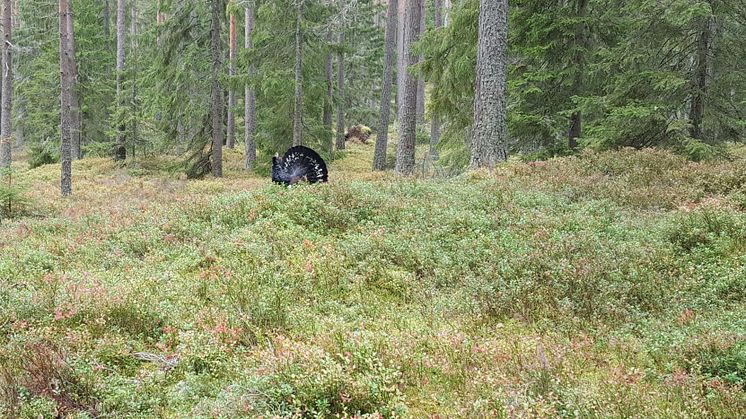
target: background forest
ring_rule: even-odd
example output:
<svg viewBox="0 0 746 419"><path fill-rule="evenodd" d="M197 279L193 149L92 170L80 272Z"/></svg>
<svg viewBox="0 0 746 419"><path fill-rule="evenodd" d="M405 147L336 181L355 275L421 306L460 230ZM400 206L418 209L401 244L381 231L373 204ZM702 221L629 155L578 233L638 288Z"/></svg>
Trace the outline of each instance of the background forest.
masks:
<svg viewBox="0 0 746 419"><path fill-rule="evenodd" d="M745 0L0 0L3 32L0 101L0 418L178 417L679 417L746 418L746 29ZM299 144L314 148L328 163L329 183L283 187L269 181L271 156Z"/></svg>
<svg viewBox="0 0 746 419"><path fill-rule="evenodd" d="M267 155L287 148L298 134L305 143L330 158L335 147L335 132L360 123L380 131L385 39L386 3L378 1L273 1L216 3L201 1L158 1L70 0L71 71L73 156L111 156L119 143L131 158L209 152L212 74L218 77L224 143L231 148L246 141ZM532 158L565 155L582 148L667 147L699 161L720 154L724 143L744 140L746 77L742 64L746 54L746 7L742 1L641 0L637 1L514 1L510 5L507 106L509 152ZM419 76L417 115L418 140L426 143L429 136L446 158L438 164L449 169L463 168L468 162L468 142L472 125L479 0L443 1L421 2L421 41L415 45L419 62L411 65ZM14 16L12 114L15 143L28 147L31 166L59 160L60 118L60 84L58 2L47 0L11 1ZM406 1L398 2L398 45L391 108L396 115L397 92L402 89L405 60L401 52ZM294 128L295 62L299 62L302 100L300 129ZM249 107L244 99L250 93L254 117L247 118ZM211 45L213 31L219 33L216 48ZM303 47L296 51L297 30ZM122 45L117 45L117 32L122 32ZM118 68L117 53L124 55Z"/></svg>

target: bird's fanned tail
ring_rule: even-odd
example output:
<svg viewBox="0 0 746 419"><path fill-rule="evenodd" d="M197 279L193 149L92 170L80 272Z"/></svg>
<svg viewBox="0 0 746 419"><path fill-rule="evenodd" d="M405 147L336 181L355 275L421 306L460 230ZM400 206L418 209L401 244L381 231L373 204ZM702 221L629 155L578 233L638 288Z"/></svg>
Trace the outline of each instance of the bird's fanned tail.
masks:
<svg viewBox="0 0 746 419"><path fill-rule="evenodd" d="M326 182L328 179L328 173L326 165L323 159L312 149L302 146L296 146L289 149L282 158L278 156L273 157L272 166L272 179L274 182L291 185L306 179L309 183Z"/></svg>

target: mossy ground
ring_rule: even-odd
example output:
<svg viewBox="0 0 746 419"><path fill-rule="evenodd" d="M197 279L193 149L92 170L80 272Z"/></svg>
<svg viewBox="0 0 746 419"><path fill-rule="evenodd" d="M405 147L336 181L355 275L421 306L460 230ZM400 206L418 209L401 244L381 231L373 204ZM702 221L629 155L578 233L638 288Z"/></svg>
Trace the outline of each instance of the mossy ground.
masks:
<svg viewBox="0 0 746 419"><path fill-rule="evenodd" d="M372 144L355 144L330 166L330 183L286 189L241 170L240 152L226 152L226 178L189 181L158 172L147 160L121 169L108 159L88 159L74 163L74 197L58 198L58 165L27 170L18 162L16 176L25 185L33 210L0 226L0 416L146 417L329 416L379 413L384 416L746 417L746 161L741 157L719 163L693 163L659 150L594 153L536 163L509 162L494 172L474 172L448 179L397 179L390 173L370 173Z"/></svg>

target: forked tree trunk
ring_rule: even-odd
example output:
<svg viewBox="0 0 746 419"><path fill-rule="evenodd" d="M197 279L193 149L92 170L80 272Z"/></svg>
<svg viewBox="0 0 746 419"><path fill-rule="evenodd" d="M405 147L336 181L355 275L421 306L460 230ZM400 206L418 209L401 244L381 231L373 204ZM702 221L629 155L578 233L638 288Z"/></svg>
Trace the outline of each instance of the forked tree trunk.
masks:
<svg viewBox="0 0 746 419"><path fill-rule="evenodd" d="M212 59L211 86L211 120L212 142L212 173L214 177L222 177L223 173L222 166L223 124L223 90L220 85L219 76L222 65L221 61L222 53L220 34L220 29L221 25L220 21L222 9L221 4L221 0L211 0L211 47Z"/></svg>
<svg viewBox="0 0 746 419"><path fill-rule="evenodd" d="M116 93L117 103L120 109L120 114L125 102L123 87L123 80L125 61L125 0L117 0L117 49L116 72ZM125 127L120 115L117 116L117 132L115 154L114 158L118 161L124 161L126 158L125 133Z"/></svg>
<svg viewBox="0 0 746 419"><path fill-rule="evenodd" d="M397 22L398 0L389 0L386 19L385 40L384 63L379 127L376 137L375 151L373 162L373 170L385 170L385 165L387 152L388 132L391 103L392 77L397 34Z"/></svg>
<svg viewBox="0 0 746 419"><path fill-rule="evenodd" d="M297 146L302 144L302 129L303 99L302 56L303 36L301 27L303 0L297 0L296 13L295 44L295 86L294 101L293 124L293 146Z"/></svg>
<svg viewBox="0 0 746 419"><path fill-rule="evenodd" d="M59 45L60 81L60 101L61 107L60 112L61 124L60 128L61 136L60 156L61 168L61 178L60 184L62 196L69 196L72 192L71 165L72 156L71 137L71 101L70 68L69 49L70 45L68 29L68 19L69 7L68 0L59 0L59 29L60 41Z"/></svg>
<svg viewBox="0 0 746 419"><path fill-rule="evenodd" d="M492 168L507 159L506 90L508 0L480 0L478 43L477 48L476 81L473 134L471 145L471 168Z"/></svg>
<svg viewBox="0 0 746 419"><path fill-rule="evenodd" d="M3 0L3 26L4 30L2 50L2 95L0 99L0 168L5 168L10 167L12 157L11 153L12 139L12 129L11 125L12 115L12 95L13 69L11 53L12 37L12 19L11 0Z"/></svg>
<svg viewBox="0 0 746 419"><path fill-rule="evenodd" d="M399 134L395 171L397 175L408 175L413 172L415 164L415 152L417 113L417 77L405 70L404 89L400 109ZM418 57L413 51L412 45L418 41L421 5L424 0L409 0L406 14L405 35L403 49L405 53L407 63L415 63Z"/></svg>
<svg viewBox="0 0 746 419"><path fill-rule="evenodd" d="M227 147L232 149L235 148L236 127L235 122L236 93L233 87L230 86L228 100L227 139ZM236 31L236 15L231 11L229 19L229 76L234 77L236 74L236 50L237 46ZM231 0L231 4L235 1Z"/></svg>
<svg viewBox="0 0 746 419"><path fill-rule="evenodd" d="M254 139L254 135L256 128L255 91L253 87L253 81L245 86L244 112L245 142L245 169L252 169L256 159L256 145ZM245 16L244 46L247 50L253 48L252 39L254 24L254 7L251 1L245 10ZM249 64L248 75L255 76L255 66L253 60Z"/></svg>

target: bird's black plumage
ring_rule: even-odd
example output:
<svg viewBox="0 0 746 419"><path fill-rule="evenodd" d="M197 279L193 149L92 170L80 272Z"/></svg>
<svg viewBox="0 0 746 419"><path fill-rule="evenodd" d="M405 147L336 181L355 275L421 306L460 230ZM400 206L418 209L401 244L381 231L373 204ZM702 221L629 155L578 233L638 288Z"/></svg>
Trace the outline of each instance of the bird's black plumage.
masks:
<svg viewBox="0 0 746 419"><path fill-rule="evenodd" d="M328 173L326 165L323 159L312 149L302 146L296 146L289 149L281 159L278 154L272 158L272 180L277 183L288 185L292 185L305 179L310 183L325 182L328 180Z"/></svg>

